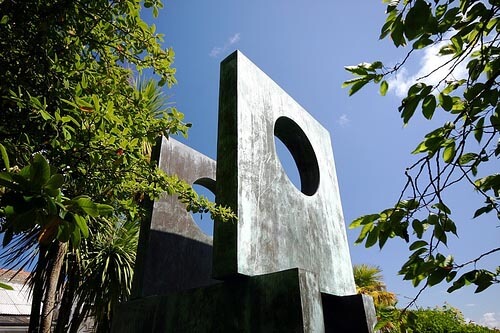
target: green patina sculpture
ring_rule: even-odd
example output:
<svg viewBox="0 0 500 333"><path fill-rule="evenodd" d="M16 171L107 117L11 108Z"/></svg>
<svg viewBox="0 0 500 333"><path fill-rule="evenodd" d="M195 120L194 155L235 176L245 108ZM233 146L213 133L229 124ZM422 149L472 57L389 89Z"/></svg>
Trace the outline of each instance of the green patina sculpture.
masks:
<svg viewBox="0 0 500 333"><path fill-rule="evenodd" d="M236 223L215 223L213 241L203 234L175 198L165 198L154 204L151 219L142 227L134 285L134 300L120 305L113 320L113 332L373 332L375 313L371 298L356 294L329 133L275 83L237 50L222 62L221 70L217 164L203 155L171 139L162 141L159 151L159 163L164 170L192 183L198 183L215 191L217 203L233 208L239 217ZM301 179L300 190L290 182L279 161L274 142L275 135L283 142L294 157Z"/></svg>

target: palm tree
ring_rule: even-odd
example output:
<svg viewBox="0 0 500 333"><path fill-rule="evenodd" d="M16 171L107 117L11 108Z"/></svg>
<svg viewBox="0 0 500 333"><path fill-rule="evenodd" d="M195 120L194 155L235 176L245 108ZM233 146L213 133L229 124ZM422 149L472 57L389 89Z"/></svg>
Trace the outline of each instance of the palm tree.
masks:
<svg viewBox="0 0 500 333"><path fill-rule="evenodd" d="M139 222L130 220L105 221L96 232L92 240L86 243L77 257L78 267L76 281L79 281L73 301L75 301L71 322L61 322L58 326L63 330L59 332L76 332L82 321L90 316L95 321L95 332L109 332L114 305L127 299L131 292L133 271L135 261L139 230Z"/></svg>
<svg viewBox="0 0 500 333"><path fill-rule="evenodd" d="M381 269L377 266L373 266L365 264L353 265L353 270L357 293L369 295L373 298L375 306L377 309L395 305L397 300L395 294L388 291L385 284L382 279Z"/></svg>
<svg viewBox="0 0 500 333"><path fill-rule="evenodd" d="M379 322L377 325L381 332L393 332L397 326L392 318L395 313L394 305L396 304L397 300L395 294L388 291L382 277L381 270L378 266L373 266L365 264L358 265L354 265L353 270L356 287L358 293L368 295L372 297L374 302L375 308Z"/></svg>

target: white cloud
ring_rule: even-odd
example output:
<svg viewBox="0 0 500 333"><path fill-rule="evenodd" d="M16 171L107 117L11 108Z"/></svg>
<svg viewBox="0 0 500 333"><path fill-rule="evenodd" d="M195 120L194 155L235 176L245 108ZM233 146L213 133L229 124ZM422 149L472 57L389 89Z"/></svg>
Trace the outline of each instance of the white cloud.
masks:
<svg viewBox="0 0 500 333"><path fill-rule="evenodd" d="M236 33L236 34L229 38L229 44L231 45L237 43L240 39L240 33Z"/></svg>
<svg viewBox="0 0 500 333"><path fill-rule="evenodd" d="M338 118L337 123L342 127L343 127L347 126L350 122L350 120L346 114L343 114Z"/></svg>
<svg viewBox="0 0 500 333"><path fill-rule="evenodd" d="M225 52L226 51L234 44L235 44L240 41L240 33L235 33L234 35L229 37L226 42L222 47L217 46L213 47L209 54L210 57L217 58L220 54Z"/></svg>
<svg viewBox="0 0 500 333"><path fill-rule="evenodd" d="M441 42L426 48L420 62L420 68L417 73L410 74L406 68L402 67L395 76L388 80L390 90L400 98L405 97L409 88L418 81L423 82L429 85L436 85L451 71L453 62L446 65L444 64L451 59L451 56L439 56L438 54L440 49L447 43ZM447 78L449 79L461 79L467 77L467 71L464 63L463 62L453 70L452 75ZM434 72L433 71L440 66L444 66Z"/></svg>
<svg viewBox="0 0 500 333"><path fill-rule="evenodd" d="M210 57L218 57L221 52L222 52L222 48L218 47L214 47L209 54Z"/></svg>
<svg viewBox="0 0 500 333"><path fill-rule="evenodd" d="M500 328L500 320L496 318L496 314L492 312L488 312L490 313L485 313L480 321L480 324L492 328Z"/></svg>

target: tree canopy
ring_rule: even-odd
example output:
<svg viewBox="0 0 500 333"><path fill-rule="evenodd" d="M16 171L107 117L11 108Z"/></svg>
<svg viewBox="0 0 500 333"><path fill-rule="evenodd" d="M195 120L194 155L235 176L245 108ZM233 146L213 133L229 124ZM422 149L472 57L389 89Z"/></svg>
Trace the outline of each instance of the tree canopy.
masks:
<svg viewBox="0 0 500 333"><path fill-rule="evenodd" d="M131 237L129 232L119 232L121 228L134 230L129 223L137 225L146 213L143 208L144 201L158 197L162 193L175 194L192 212L209 211L224 221L235 217L229 210L216 205L197 195L190 187L175 176L163 173L151 159L151 147L161 135L186 134L190 125L183 121L183 114L167 102L160 88L176 84L173 49L162 47L163 37L141 18L141 10L149 7L155 17L163 4L158 0L135 1L84 0L16 1L5 0L0 2L0 221L3 238L3 259L11 267L25 267L38 258L33 274L33 305L30 331L49 331L56 295L62 295L63 304L71 308L79 297L93 302L92 308L83 308L78 320L90 313L103 320L102 330L109 324L112 303L127 297L130 287L133 257L123 251L122 271L112 272L104 257L94 256L101 243L122 244L115 237ZM88 295L84 289L96 291L105 285L113 300L94 295ZM77 327L60 313L59 332ZM117 290L108 289L114 282L120 284ZM141 80L145 72L151 80ZM119 252L121 245L112 248Z"/></svg>
<svg viewBox="0 0 500 333"><path fill-rule="evenodd" d="M415 332L422 333L445 333L449 332L460 333L492 333L499 332L498 329L482 326L475 323L469 322L465 319L461 311L447 304L438 307L403 311L397 309L382 311L378 314L383 321L391 321L391 328L382 331L390 333L411 333Z"/></svg>
<svg viewBox="0 0 500 333"><path fill-rule="evenodd" d="M500 282L500 266L492 267L483 263L485 257L498 255L500 247L494 247L484 252L474 253L474 249L470 248L471 258L464 262L455 262L453 255L445 252L449 237L460 233L460 224L452 213L454 208L447 200L447 194L461 184L468 184L471 195L481 195L483 203L470 212L471 217L488 216L492 230L499 227L500 217L500 174L491 172L498 163L500 152L500 108L498 102L499 95L500 53L500 5L499 1L459 0L397 0L387 1L386 20L381 30L380 39L390 38L395 47L406 49L406 56L397 66L387 67L381 60L345 67L355 77L343 83L351 96L369 83L378 84L381 95L385 95L390 88L390 77L396 75L409 58L414 57L427 48L438 47L440 56L445 58L444 64L431 70L409 88L398 109L404 125L420 114L423 118L436 123L436 128L426 134L413 151L417 158L404 172L407 181L395 205L380 212L363 216L352 222L351 228L362 228L356 243L364 243L366 247L377 245L382 248L389 239L400 238L409 244L410 255L399 272L405 280L411 280L416 287L423 283L423 288L444 282L449 283L448 292L452 292L467 285L475 285L475 292L480 292ZM441 76L436 84L425 83L427 77L437 73ZM455 77L457 66L464 66L466 73L465 77ZM447 119L442 124L440 119Z"/></svg>

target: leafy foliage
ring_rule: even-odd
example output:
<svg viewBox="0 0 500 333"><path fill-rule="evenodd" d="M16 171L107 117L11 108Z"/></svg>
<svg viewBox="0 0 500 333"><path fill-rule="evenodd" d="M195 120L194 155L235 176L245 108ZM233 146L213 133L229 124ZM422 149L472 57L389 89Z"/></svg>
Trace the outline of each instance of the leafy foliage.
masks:
<svg viewBox="0 0 500 333"><path fill-rule="evenodd" d="M388 291L382 279L381 271L379 267L366 265L365 263L360 265L354 265L353 270L357 291L358 293L370 295L373 298L376 309L395 305L396 301L396 297L394 293Z"/></svg>
<svg viewBox="0 0 500 333"><path fill-rule="evenodd" d="M162 47L163 36L155 32L155 26L146 24L141 18L142 7L150 8L155 17L162 5L160 0L135 1L82 0L16 1L0 1L0 126L0 217L5 247L2 255L10 267L24 267L40 253L43 259L34 271L33 294L47 300L56 296L45 292L53 276L68 283L59 283L60 292L66 296L70 305L76 302L77 292L86 277L81 267L89 267L87 252L96 250L91 246L110 225L128 230L130 223L138 224L144 215L143 202L165 193L177 195L190 211L208 211L222 221L235 219L234 214L227 208L218 206L199 196L189 186L174 175L167 175L158 169L150 157L152 146L161 135L186 134L190 125L183 121L183 114L167 103L160 89L175 84L172 49ZM98 265L93 269L107 279L106 285L117 284L117 292L109 292L114 299L98 299L109 304L128 296L130 280L113 274L109 265ZM61 268L49 257L67 248L65 270L58 272ZM138 78L145 69L154 76L150 81L141 82ZM102 317L110 318L111 306L107 306L107 313ZM35 321L40 311L35 309L32 313ZM42 299L35 298L34 303L41 304ZM85 316L91 310L87 309L80 315ZM61 245L68 240L72 246ZM116 231L116 235L129 235Z"/></svg>
<svg viewBox="0 0 500 333"><path fill-rule="evenodd" d="M484 170L498 162L500 154L500 115L498 81L500 70L499 17L500 5L497 1L459 0L433 1L417 0L387 1L386 21L382 28L380 38L390 37L395 46L409 49L405 58L401 63L391 68L378 61L345 67L356 77L344 83L351 95L370 82L379 85L381 95L385 95L390 88L388 78L397 73L409 58L424 49L433 46L439 46L439 54L449 60L417 81L408 91L399 108L402 121L406 125L420 112L425 119L432 120L437 112L449 120L427 134L412 153L421 157L405 171L407 181L396 204L380 213L363 216L352 222L351 228L362 228L357 243L364 243L367 248L378 244L381 249L388 239L398 237L409 243L410 256L399 272L404 279L412 281L416 287L424 280L424 288L444 282L451 283L447 291L451 292L468 285L475 285L475 292L481 292L500 281L500 268L479 267L483 258L499 252L500 248L494 248L463 263L454 262L454 257L440 252L446 247L450 236L458 234L458 226L452 218L452 207L448 206L444 196L459 183L466 183L484 199L484 204L470 214L475 218L488 213L496 222L497 228L500 217L500 175L495 173L484 176ZM446 70L436 85L425 84L425 79L439 70ZM467 70L467 78L454 78L454 70L464 63Z"/></svg>
<svg viewBox="0 0 500 333"><path fill-rule="evenodd" d="M64 184L64 178L61 174L53 173L46 159L41 154L35 154L33 161L18 172L0 172L0 182L4 187L5 192L2 196L0 212L4 217L4 222L1 229L5 233L3 239L3 247L7 246L15 234L26 233L33 229L39 229L38 241L43 244L47 244L56 239L65 242L70 241L75 248L79 246L81 239L89 237L89 229L87 223L87 218L95 218L102 215L110 214L114 211L110 205L96 204L87 196L80 196L70 199L63 197L60 187ZM5 165L9 164L7 154L4 158Z"/></svg>
<svg viewBox="0 0 500 333"><path fill-rule="evenodd" d="M382 313L383 319L387 320L391 318L392 322L397 324L388 332L395 333L411 333L415 332L422 333L445 333L449 332L460 333L488 333L499 332L499 330L486 327L471 323L466 322L461 312L457 309L448 305L441 307L423 309L402 311L397 309L391 310L389 309Z"/></svg>
<svg viewBox="0 0 500 333"><path fill-rule="evenodd" d="M387 290L386 286L382 278L381 270L379 267L362 264L353 266L353 273L357 291L357 293L371 296L373 300L378 319L377 327L376 329L381 332L390 332L395 326L392 321L392 316L386 316L388 318L382 318L382 315L388 313L392 315L395 309L394 307L397 301L395 294Z"/></svg>

